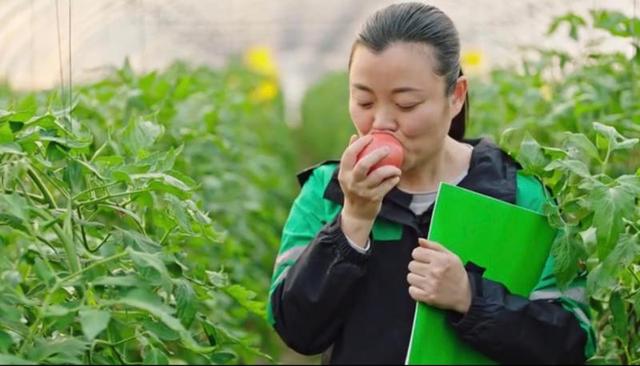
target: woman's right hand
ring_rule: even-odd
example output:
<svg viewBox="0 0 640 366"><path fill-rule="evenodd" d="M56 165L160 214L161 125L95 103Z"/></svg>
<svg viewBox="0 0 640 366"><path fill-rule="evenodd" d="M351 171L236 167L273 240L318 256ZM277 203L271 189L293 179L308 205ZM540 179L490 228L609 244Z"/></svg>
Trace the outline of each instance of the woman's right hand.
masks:
<svg viewBox="0 0 640 366"><path fill-rule="evenodd" d="M344 204L342 212L343 219L364 223L368 223L372 225L381 208L383 197L400 181L401 170L394 166L386 165L369 172L372 166L389 154L389 149L385 147L377 149L368 154L357 161L357 157L360 153L372 140L372 135L366 135L359 138L354 134L350 140L349 145L344 152L341 159L338 178L344 195Z"/></svg>

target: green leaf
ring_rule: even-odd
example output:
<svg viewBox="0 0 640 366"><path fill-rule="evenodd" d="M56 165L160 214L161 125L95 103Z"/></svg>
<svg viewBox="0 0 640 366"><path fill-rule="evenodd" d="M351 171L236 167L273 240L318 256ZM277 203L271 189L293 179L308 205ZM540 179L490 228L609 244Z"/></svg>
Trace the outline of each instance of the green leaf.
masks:
<svg viewBox="0 0 640 366"><path fill-rule="evenodd" d="M0 364L7 365L37 365L38 363L33 361L27 360L23 358L13 355L8 354L0 353Z"/></svg>
<svg viewBox="0 0 640 366"><path fill-rule="evenodd" d="M205 271L211 284L215 287L221 288L225 287L229 285L229 279L227 274L221 271L217 272L209 271Z"/></svg>
<svg viewBox="0 0 640 366"><path fill-rule="evenodd" d="M587 229L579 233L582 240L583 245L589 255L596 251L597 245L596 229L592 226Z"/></svg>
<svg viewBox="0 0 640 366"><path fill-rule="evenodd" d="M622 37L633 37L633 30L638 34L640 27L640 19L636 19L629 17L619 11L596 9L590 11L593 21L593 26L596 28L608 31L611 35Z"/></svg>
<svg viewBox="0 0 640 366"><path fill-rule="evenodd" d="M615 186L608 186L598 182L593 188L589 194L589 198L594 212L593 221L593 225L596 229L598 241L598 256L601 260L605 258L613 248L618 238L624 227L622 217L629 217L633 212L635 206L634 201L634 193L624 186L619 185Z"/></svg>
<svg viewBox="0 0 640 366"><path fill-rule="evenodd" d="M36 125L47 129L54 129L58 127L57 120L55 116L47 112L46 114L34 116L26 121L24 121L24 125L31 127Z"/></svg>
<svg viewBox="0 0 640 366"><path fill-rule="evenodd" d="M70 189L70 193L77 193L82 191L86 189L85 177L84 168L81 164L74 160L67 160L67 166L63 170L63 179L67 184Z"/></svg>
<svg viewBox="0 0 640 366"><path fill-rule="evenodd" d="M80 318L80 322L83 332L88 340L92 340L103 331L107 327L109 322L111 318L111 314L107 311L97 310L82 310L79 312Z"/></svg>
<svg viewBox="0 0 640 366"><path fill-rule="evenodd" d="M607 144L611 151L627 149L630 149L638 143L639 139L637 138L628 139L623 136L612 126L605 125L597 122L593 122L593 127L596 132L600 136L606 140Z"/></svg>
<svg viewBox="0 0 640 366"><path fill-rule="evenodd" d="M586 26L586 21L580 16L574 13L570 12L564 15L554 18L547 32L547 35L550 35L556 32L557 28L563 23L567 23L569 27L569 35L572 39L577 40L578 38L578 29L582 27Z"/></svg>
<svg viewBox="0 0 640 366"><path fill-rule="evenodd" d="M564 142L569 157L573 159L580 160L586 163L592 160L600 160L598 149L584 134L567 132L564 136L565 141Z"/></svg>
<svg viewBox="0 0 640 366"><path fill-rule="evenodd" d="M234 353L230 352L222 351L224 352L216 352L209 356L209 360L214 364L225 364L229 363L233 360L235 360L237 356Z"/></svg>
<svg viewBox="0 0 640 366"><path fill-rule="evenodd" d="M150 188L156 191L166 192L174 195L182 199L186 199L190 197L192 188L190 187L180 180L167 174L161 173L146 173L144 174L136 174L129 176L133 180L147 180Z"/></svg>
<svg viewBox="0 0 640 366"><path fill-rule="evenodd" d="M579 176L583 178L587 178L591 176L589 169L586 164L579 160L565 159L555 160L548 164L544 169L546 171L560 170L568 174L571 173Z"/></svg>
<svg viewBox="0 0 640 366"><path fill-rule="evenodd" d="M614 332L619 339L625 344L628 338L627 328L628 318L624 302L621 295L619 290L613 292L610 298L609 304L611 313L613 318L612 325Z"/></svg>
<svg viewBox="0 0 640 366"><path fill-rule="evenodd" d="M185 327L190 327L194 320L197 312L197 297L190 283L185 280L178 280L175 290L175 294L177 306L177 316Z"/></svg>
<svg viewBox="0 0 640 366"><path fill-rule="evenodd" d="M33 268L35 273L42 282L48 286L52 286L56 277L54 275L49 268L45 263L40 257L36 257L34 261Z"/></svg>
<svg viewBox="0 0 640 366"><path fill-rule="evenodd" d="M9 143L11 144L0 144L0 154L8 154L22 156L26 156L26 155L22 150L21 146L14 143Z"/></svg>
<svg viewBox="0 0 640 366"><path fill-rule="evenodd" d="M210 345L210 346L214 347L218 344L217 339L217 334L216 327L206 321L204 321L200 324L202 324L204 330Z"/></svg>
<svg viewBox="0 0 640 366"><path fill-rule="evenodd" d="M144 329L148 330L154 334L160 339L164 341L176 341L180 339L180 334L166 326L164 323L153 321L150 319L144 319L143 322Z"/></svg>
<svg viewBox="0 0 640 366"><path fill-rule="evenodd" d="M636 316L636 318L640 318L640 291L633 296L633 305ZM637 272L636 270L636 274L638 274Z"/></svg>
<svg viewBox="0 0 640 366"><path fill-rule="evenodd" d="M73 311L75 311L67 306L65 306L58 304L53 304L48 307L44 313L44 316L49 317L61 317L66 315Z"/></svg>
<svg viewBox="0 0 640 366"><path fill-rule="evenodd" d="M529 134L527 134L521 144L518 156L518 160L522 165L525 171L533 174L537 174L543 171L544 167L549 163L545 156L541 147Z"/></svg>
<svg viewBox="0 0 640 366"><path fill-rule="evenodd" d="M141 287L130 291L122 298L115 300L116 302L143 310L155 316L171 329L180 333L187 332L180 322L171 315L175 312L171 308L163 303L158 296Z"/></svg>
<svg viewBox="0 0 640 366"><path fill-rule="evenodd" d="M191 218L188 212L185 207L184 201L181 200L174 196L167 196L167 200L171 203L170 209L178 224L183 231L191 233L192 232L191 223Z"/></svg>
<svg viewBox="0 0 640 366"><path fill-rule="evenodd" d="M104 286L127 287L134 287L140 285L140 278L136 276L132 275L125 275L123 276L103 276L92 280L91 284L95 286L100 285Z"/></svg>
<svg viewBox="0 0 640 366"><path fill-rule="evenodd" d="M153 269L159 276L158 280L159 280L168 287L171 281L171 279L167 269L164 263L160 257L160 253L155 253L153 254L141 252L136 251L129 247L127 250L131 259L140 270L147 268Z"/></svg>
<svg viewBox="0 0 640 366"><path fill-rule="evenodd" d="M574 280L579 273L579 269L578 265L579 261L585 257L586 253L574 236L575 227L565 226L564 229L559 231L552 245L551 253L554 258L554 272L558 282L558 286L564 289Z"/></svg>
<svg viewBox="0 0 640 366"><path fill-rule="evenodd" d="M165 365L169 364L169 360L167 356L164 352L157 348L153 347L146 347L144 353L143 364L148 365Z"/></svg>
<svg viewBox="0 0 640 366"><path fill-rule="evenodd" d="M9 349L13 343L13 340L10 335L5 332L1 330L0 331L0 354L8 352Z"/></svg>
<svg viewBox="0 0 640 366"><path fill-rule="evenodd" d="M124 146L133 156L140 156L140 150L146 150L151 147L162 134L164 131L163 127L150 121L133 119L131 119L123 132L122 138L122 142Z"/></svg>
<svg viewBox="0 0 640 366"><path fill-rule="evenodd" d="M39 140L45 141L49 141L57 144L69 149L83 149L88 147L92 144L92 140L88 139L80 140L82 139L73 139L53 136L41 135Z"/></svg>
<svg viewBox="0 0 640 366"><path fill-rule="evenodd" d="M36 342L36 344L29 354L29 358L36 360L40 363L54 363L77 364L82 364L82 357L84 353L88 348L89 344L76 338L63 337L56 339L41 339Z"/></svg>
<svg viewBox="0 0 640 366"><path fill-rule="evenodd" d="M636 175L623 175L616 178L616 182L627 191L632 194L636 196L640 196L640 176Z"/></svg>
<svg viewBox="0 0 640 366"><path fill-rule="evenodd" d="M155 253L161 251L161 246L157 243L151 238L138 232L130 230L121 230L118 232L122 235L122 239L127 247L133 248L135 252Z"/></svg>
<svg viewBox="0 0 640 366"><path fill-rule="evenodd" d="M13 143L14 141L13 133L10 127L9 123L3 123L1 124L0 125L0 144L6 144Z"/></svg>
<svg viewBox="0 0 640 366"><path fill-rule="evenodd" d="M15 108L15 112L12 117L11 116L12 121L18 121L23 122L29 120L37 111L37 101L35 96L36 95L32 93L27 96L21 100Z"/></svg>
<svg viewBox="0 0 640 366"><path fill-rule="evenodd" d="M21 196L17 194L0 194L0 212L9 215L13 216L17 218L22 222L30 222L29 206L28 202Z"/></svg>
<svg viewBox="0 0 640 366"><path fill-rule="evenodd" d="M602 297L618 284L618 272L626 269L640 253L639 240L639 234L631 235L626 233L621 235L618 242L611 253L588 274L587 279L587 292L597 297Z"/></svg>
<svg viewBox="0 0 640 366"><path fill-rule="evenodd" d="M30 235L33 231L31 225L29 210L30 205L28 203L24 198L16 194L0 194L0 223L6 224L16 229L24 232Z"/></svg>
<svg viewBox="0 0 640 366"><path fill-rule="evenodd" d="M256 294L240 285L235 284L225 288L224 291L236 300L241 306L255 314L261 317L266 317L266 306L264 302L252 300L255 298Z"/></svg>

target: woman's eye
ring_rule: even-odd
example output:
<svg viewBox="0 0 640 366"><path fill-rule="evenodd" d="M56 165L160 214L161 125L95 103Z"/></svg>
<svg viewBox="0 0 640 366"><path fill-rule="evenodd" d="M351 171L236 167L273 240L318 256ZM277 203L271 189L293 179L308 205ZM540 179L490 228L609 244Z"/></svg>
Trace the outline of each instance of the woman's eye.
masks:
<svg viewBox="0 0 640 366"><path fill-rule="evenodd" d="M359 106L363 108L369 108L374 104L372 103L358 103Z"/></svg>
<svg viewBox="0 0 640 366"><path fill-rule="evenodd" d="M409 105L397 105L399 109L403 110L404 111L409 111L413 109L418 105L416 104L411 104Z"/></svg>

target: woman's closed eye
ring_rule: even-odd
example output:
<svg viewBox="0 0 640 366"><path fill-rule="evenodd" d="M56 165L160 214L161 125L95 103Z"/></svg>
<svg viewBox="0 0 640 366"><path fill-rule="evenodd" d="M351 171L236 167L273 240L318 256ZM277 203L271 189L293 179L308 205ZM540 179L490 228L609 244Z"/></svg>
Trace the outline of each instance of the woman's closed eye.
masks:
<svg viewBox="0 0 640 366"><path fill-rule="evenodd" d="M421 103L413 103L409 104L396 104L399 109L403 111L410 111L412 110L420 104Z"/></svg>
<svg viewBox="0 0 640 366"><path fill-rule="evenodd" d="M366 109L371 107L373 104L373 102L358 102L357 104L361 107Z"/></svg>

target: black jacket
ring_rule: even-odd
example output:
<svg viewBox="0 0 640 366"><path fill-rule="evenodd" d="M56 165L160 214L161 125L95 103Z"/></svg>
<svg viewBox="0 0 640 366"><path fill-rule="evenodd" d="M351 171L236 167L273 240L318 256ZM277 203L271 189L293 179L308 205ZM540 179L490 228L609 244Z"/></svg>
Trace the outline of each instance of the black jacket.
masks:
<svg viewBox="0 0 640 366"><path fill-rule="evenodd" d="M412 196L394 188L384 199L379 219L402 226L401 237L396 240L381 240L373 234L371 249L364 255L351 247L340 227L339 211L332 217L325 217L315 209L304 211L301 202L295 202L292 215L307 214L322 225L311 237L310 244L280 252L279 261L287 267L275 274L270 297L269 309L275 329L287 345L298 352L307 355L324 353L323 361L333 363L377 363L402 364L405 360L416 303L409 295L406 278L412 250L417 246L418 237L427 237L433 206L418 218L408 208ZM482 278L482 269L470 263L467 268L473 295L471 307L465 316L452 312L448 312L448 322L461 339L496 361L503 363L584 363L586 335L575 315L563 307L557 299L531 300L510 294L501 284ZM519 166L493 144L483 140L476 141L468 174L458 185L511 203L516 203L516 177ZM335 167L332 175L318 199L328 200L339 208L344 202ZM308 170L299 176L302 185L314 170Z"/></svg>

